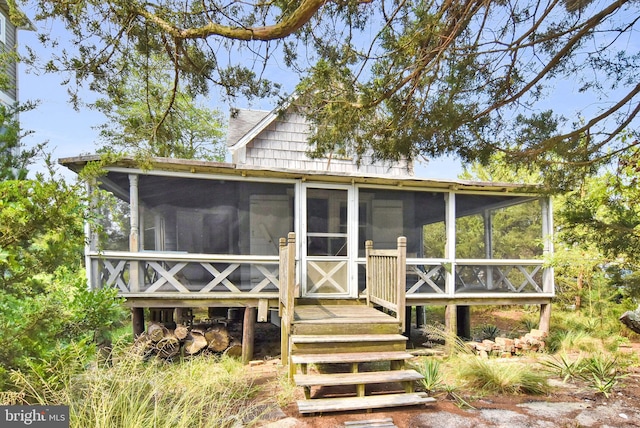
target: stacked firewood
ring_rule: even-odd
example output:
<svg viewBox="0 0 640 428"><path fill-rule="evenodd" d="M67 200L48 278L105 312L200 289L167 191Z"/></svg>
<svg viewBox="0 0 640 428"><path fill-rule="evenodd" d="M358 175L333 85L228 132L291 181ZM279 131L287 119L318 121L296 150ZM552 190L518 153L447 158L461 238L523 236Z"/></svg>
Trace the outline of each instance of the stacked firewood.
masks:
<svg viewBox="0 0 640 428"><path fill-rule="evenodd" d="M171 359L181 356L187 357L205 353L223 354L231 356L240 356L242 352L241 343L230 335L225 325L221 323L205 324L197 324L190 327L178 325L173 329L169 329L159 322L149 322L146 332L136 338L136 346L140 353L146 357L156 356L163 359Z"/></svg>
<svg viewBox="0 0 640 428"><path fill-rule="evenodd" d="M467 346L481 356L486 358L490 355L495 355L503 357L509 357L513 355L517 355L528 352L542 352L545 348L546 333L537 329L533 329L528 333L518 338L512 339L501 337L497 337L493 340L484 340L481 342L468 342Z"/></svg>

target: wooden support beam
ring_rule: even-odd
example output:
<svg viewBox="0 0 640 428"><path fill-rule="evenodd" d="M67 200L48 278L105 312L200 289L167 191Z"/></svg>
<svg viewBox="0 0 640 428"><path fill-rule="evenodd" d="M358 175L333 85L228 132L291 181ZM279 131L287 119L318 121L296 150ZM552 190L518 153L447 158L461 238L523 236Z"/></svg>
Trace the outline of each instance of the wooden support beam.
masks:
<svg viewBox="0 0 640 428"><path fill-rule="evenodd" d="M457 332L457 314L456 305L446 305L445 310L445 331L447 339L446 347L449 354L453 353L455 348L450 338L452 338Z"/></svg>
<svg viewBox="0 0 640 428"><path fill-rule="evenodd" d="M269 303L267 299L259 299L258 306L258 322L267 322L268 318L269 307Z"/></svg>
<svg viewBox="0 0 640 428"><path fill-rule="evenodd" d="M411 332L411 328L412 322L411 324L412 312L413 307L409 306L405 308L405 331L401 333L405 336L405 337L410 338Z"/></svg>
<svg viewBox="0 0 640 428"><path fill-rule="evenodd" d="M228 308L226 307L208 307L207 314L208 314L208 318L213 319L227 319L228 315Z"/></svg>
<svg viewBox="0 0 640 428"><path fill-rule="evenodd" d="M179 308L175 308L176 318L176 320L177 324L184 325L191 325L193 321L193 312L191 308L177 307Z"/></svg>
<svg viewBox="0 0 640 428"><path fill-rule="evenodd" d="M416 306L416 326L417 328L421 328L425 326L426 322L426 310L425 306Z"/></svg>
<svg viewBox="0 0 640 428"><path fill-rule="evenodd" d="M458 305L456 311L457 335L462 338L467 339L471 339L471 331L470 310L470 306L464 306Z"/></svg>
<svg viewBox="0 0 640 428"><path fill-rule="evenodd" d="M548 334L550 329L551 309L551 303L546 304L541 304L540 307L539 329L543 331Z"/></svg>
<svg viewBox="0 0 640 428"><path fill-rule="evenodd" d="M257 307L247 307L244 312L243 325L242 354L242 361L245 365L249 363L253 357L254 349L255 326L257 315Z"/></svg>
<svg viewBox="0 0 640 428"><path fill-rule="evenodd" d="M140 307L131 307L132 321L133 333L134 337L138 337L140 335L145 331L144 314L144 308Z"/></svg>

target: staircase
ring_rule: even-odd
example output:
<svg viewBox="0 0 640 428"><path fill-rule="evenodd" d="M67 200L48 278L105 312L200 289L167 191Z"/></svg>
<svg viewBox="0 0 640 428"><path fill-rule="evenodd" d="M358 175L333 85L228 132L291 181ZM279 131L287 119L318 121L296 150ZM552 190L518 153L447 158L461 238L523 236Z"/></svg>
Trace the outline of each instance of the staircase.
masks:
<svg viewBox="0 0 640 428"><path fill-rule="evenodd" d="M405 368L405 361L413 357L406 350L406 337L401 335L397 319L366 305L339 305L309 304L296 306L289 336L291 367L294 383L305 390L305 400L297 401L299 412L303 414L418 405L436 401L423 393L414 392L414 383L423 377L415 370ZM314 374L309 368L312 364L314 368Z"/></svg>

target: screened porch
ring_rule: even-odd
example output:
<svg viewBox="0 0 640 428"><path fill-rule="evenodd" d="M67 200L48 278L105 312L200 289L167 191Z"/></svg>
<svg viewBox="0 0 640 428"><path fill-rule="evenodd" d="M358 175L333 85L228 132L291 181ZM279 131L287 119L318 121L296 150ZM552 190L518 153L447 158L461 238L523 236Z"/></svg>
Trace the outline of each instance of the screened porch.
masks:
<svg viewBox="0 0 640 428"><path fill-rule="evenodd" d="M421 304L506 298L547 302L554 293L552 270L544 266L544 257L551 252L552 221L548 199L532 192L522 193L515 186L484 183L432 181L413 178L388 180L381 177L330 176L288 172L243 170L218 164L214 168L189 171L158 169L143 171L131 166L107 167L107 173L94 184L105 192L94 203L101 226L88 231L87 264L92 287L118 287L122 296L132 299L212 300L278 299L278 239L294 231L297 236L296 272L299 298L358 299L364 292L365 241L372 240L376 248L394 248L398 236L407 237L407 302ZM69 161L67 166L80 169L84 164Z"/></svg>

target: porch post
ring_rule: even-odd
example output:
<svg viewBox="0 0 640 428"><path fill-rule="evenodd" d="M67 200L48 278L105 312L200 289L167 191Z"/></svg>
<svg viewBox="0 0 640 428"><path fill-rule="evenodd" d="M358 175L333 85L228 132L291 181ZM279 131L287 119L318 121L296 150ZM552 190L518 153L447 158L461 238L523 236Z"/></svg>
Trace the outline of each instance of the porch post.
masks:
<svg viewBox="0 0 640 428"><path fill-rule="evenodd" d="M445 256L448 262L448 269L446 269L445 284L445 293L451 297L454 297L455 291L455 285L456 265L455 261L456 255L456 250L455 246L456 242L456 218L455 195L454 191L450 191L445 195L446 209L446 219L445 223L446 231ZM457 305L453 304L449 304L445 306L445 331L447 343L446 344L447 351L451 354L454 350L453 336L457 334Z"/></svg>
<svg viewBox="0 0 640 428"><path fill-rule="evenodd" d="M470 307L466 305L462 306L458 305L456 311L457 335L462 338L469 339L471 336L471 328L470 311Z"/></svg>
<svg viewBox="0 0 640 428"><path fill-rule="evenodd" d="M426 307L424 306L416 306L416 328L420 328L425 326L426 322Z"/></svg>
<svg viewBox="0 0 640 428"><path fill-rule="evenodd" d="M130 226L129 249L130 252L139 252L139 208L138 185L138 175L134 174L129 174L130 190ZM136 292L140 290L140 282L139 261L131 261L129 264L129 290L132 292Z"/></svg>
<svg viewBox="0 0 640 428"><path fill-rule="evenodd" d="M255 328L257 309L256 307L246 307L244 312L243 325L242 354L242 360L243 364L248 364L253 357L254 349Z"/></svg>
<svg viewBox="0 0 640 428"><path fill-rule="evenodd" d="M552 205L550 197L541 199L543 240L544 244L543 253L546 258L553 253L553 216ZM548 334L550 329L551 311L551 303L540 305L539 329ZM552 267L545 267L543 270L543 291L546 293L555 293L554 274Z"/></svg>
<svg viewBox="0 0 640 428"><path fill-rule="evenodd" d="M131 308L132 320L132 325L134 337L135 338L141 335L145 331L144 314L144 308L138 307Z"/></svg>
<svg viewBox="0 0 640 428"><path fill-rule="evenodd" d="M412 317L413 306L406 306L405 313L405 329L403 333L404 337L410 338L411 334L412 322L411 323Z"/></svg>
<svg viewBox="0 0 640 428"><path fill-rule="evenodd" d="M457 332L457 306L454 304L450 304L445 306L445 322L446 348L448 353L451 354L454 350L454 346L455 336Z"/></svg>
<svg viewBox="0 0 640 428"><path fill-rule="evenodd" d="M553 254L554 249L553 246L553 216L552 205L550 197L541 199L542 218L543 248L543 254L545 258ZM554 276L554 272L552 267L543 267L543 291L546 293L555 293Z"/></svg>
<svg viewBox="0 0 640 428"><path fill-rule="evenodd" d="M89 289L96 289L101 288L102 284L101 283L99 263L98 260L93 260L90 254L97 250L98 240L98 236L93 229L87 220L84 224L84 230L86 242L85 247L85 266ZM94 211L97 205L96 196L94 195L95 187L95 179L91 179L86 185L86 189L90 199L90 211Z"/></svg>
<svg viewBox="0 0 640 428"><path fill-rule="evenodd" d="M490 210L484 210L482 216L483 216L484 230L485 256L486 259L491 259L492 257L493 244L492 239L492 221L491 214ZM486 275L486 286L487 290L493 290L493 267L488 265L485 269Z"/></svg>
<svg viewBox="0 0 640 428"><path fill-rule="evenodd" d="M129 174L130 192L130 225L129 252L139 252L139 225L138 202L138 176L135 174ZM132 313L132 325L134 337L136 337L143 333L145 329L144 320L144 308L135 307L131 309ZM132 260L129 264L129 291L134 292L139 290L139 262Z"/></svg>
<svg viewBox="0 0 640 428"><path fill-rule="evenodd" d="M455 265L456 250L455 246L456 240L456 231L455 224L456 222L455 193L451 191L445 194L446 216L445 226L446 228L445 257L448 263L448 266L445 265L445 293L453 298L455 291L455 278L456 264Z"/></svg>
<svg viewBox="0 0 640 428"><path fill-rule="evenodd" d="M550 329L551 309L551 302L546 304L540 304L540 308L539 329L544 332L548 334Z"/></svg>

